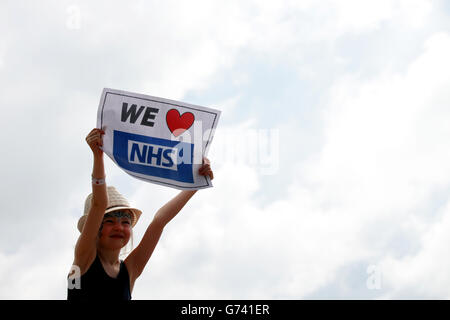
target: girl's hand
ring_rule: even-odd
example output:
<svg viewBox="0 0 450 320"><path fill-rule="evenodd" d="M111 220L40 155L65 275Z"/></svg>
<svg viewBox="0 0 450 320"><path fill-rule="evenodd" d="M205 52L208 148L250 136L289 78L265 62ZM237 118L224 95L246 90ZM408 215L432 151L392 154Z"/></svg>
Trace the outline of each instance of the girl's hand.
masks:
<svg viewBox="0 0 450 320"><path fill-rule="evenodd" d="M86 141L91 149L95 157L96 156L102 156L103 152L100 148L103 144L102 135L106 134L105 133L104 131L100 129L94 128L88 135L86 138Z"/></svg>
<svg viewBox="0 0 450 320"><path fill-rule="evenodd" d="M204 176L209 175L211 180L214 178L213 172L211 169L210 162L208 158L204 157L203 159L203 163L199 170L199 174Z"/></svg>

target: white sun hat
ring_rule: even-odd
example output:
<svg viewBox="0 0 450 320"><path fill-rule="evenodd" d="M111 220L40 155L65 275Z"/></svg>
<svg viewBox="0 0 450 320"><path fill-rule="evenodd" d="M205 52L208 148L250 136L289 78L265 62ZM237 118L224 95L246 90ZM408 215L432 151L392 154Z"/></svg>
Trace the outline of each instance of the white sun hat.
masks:
<svg viewBox="0 0 450 320"><path fill-rule="evenodd" d="M134 227L143 211L138 209L130 207L129 203L125 197L121 194L112 186L107 186L108 202L107 209L105 210L105 214L110 212L119 210L123 209L127 209L132 212L132 221L131 226ZM77 227L80 232L82 232L87 216L91 208L92 204L92 193L87 196L85 203L84 214L79 219Z"/></svg>

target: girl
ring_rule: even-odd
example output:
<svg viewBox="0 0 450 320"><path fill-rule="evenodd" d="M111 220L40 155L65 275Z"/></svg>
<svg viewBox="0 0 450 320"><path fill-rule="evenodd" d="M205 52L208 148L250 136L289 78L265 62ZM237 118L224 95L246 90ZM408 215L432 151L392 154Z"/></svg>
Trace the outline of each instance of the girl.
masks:
<svg viewBox="0 0 450 320"><path fill-rule="evenodd" d="M158 210L139 244L127 257L124 261L119 260L120 250L126 246L132 234L132 229L141 215L141 211L131 207L126 199L113 187L106 187L103 157L103 152L100 148L104 131L100 129L93 129L86 138L87 142L93 153L92 193L86 198L84 214L78 222L78 228L81 233L75 246L75 256L71 272L68 277L68 300L114 299L119 300L130 300L135 281L140 276L152 254L167 223L174 218L196 191L182 191L171 200ZM199 175L209 175L212 180L213 175L208 158L203 158L203 164L199 170Z"/></svg>

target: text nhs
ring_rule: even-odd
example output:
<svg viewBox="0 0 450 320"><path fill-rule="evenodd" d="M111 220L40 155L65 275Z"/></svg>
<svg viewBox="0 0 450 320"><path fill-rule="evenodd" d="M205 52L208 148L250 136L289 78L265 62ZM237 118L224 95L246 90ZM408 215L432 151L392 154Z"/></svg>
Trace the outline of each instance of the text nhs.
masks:
<svg viewBox="0 0 450 320"><path fill-rule="evenodd" d="M171 147L145 143L137 141L129 140L128 143L128 161L131 163L161 168L173 170L177 171L177 161L178 149Z"/></svg>

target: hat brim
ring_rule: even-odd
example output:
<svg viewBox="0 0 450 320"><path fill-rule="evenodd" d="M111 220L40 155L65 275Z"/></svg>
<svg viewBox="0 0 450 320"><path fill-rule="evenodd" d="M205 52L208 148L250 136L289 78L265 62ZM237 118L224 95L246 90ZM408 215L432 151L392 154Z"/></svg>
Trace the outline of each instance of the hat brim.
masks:
<svg viewBox="0 0 450 320"><path fill-rule="evenodd" d="M109 208L105 210L104 214L115 211L120 210L126 209L131 211L133 213L134 217L132 220L132 225L130 226L134 227L139 219L142 213L142 211L138 209L124 206L117 206L115 207ZM87 215L83 215L79 220L77 226L77 227L80 232L81 233L83 229L85 222L87 218Z"/></svg>

